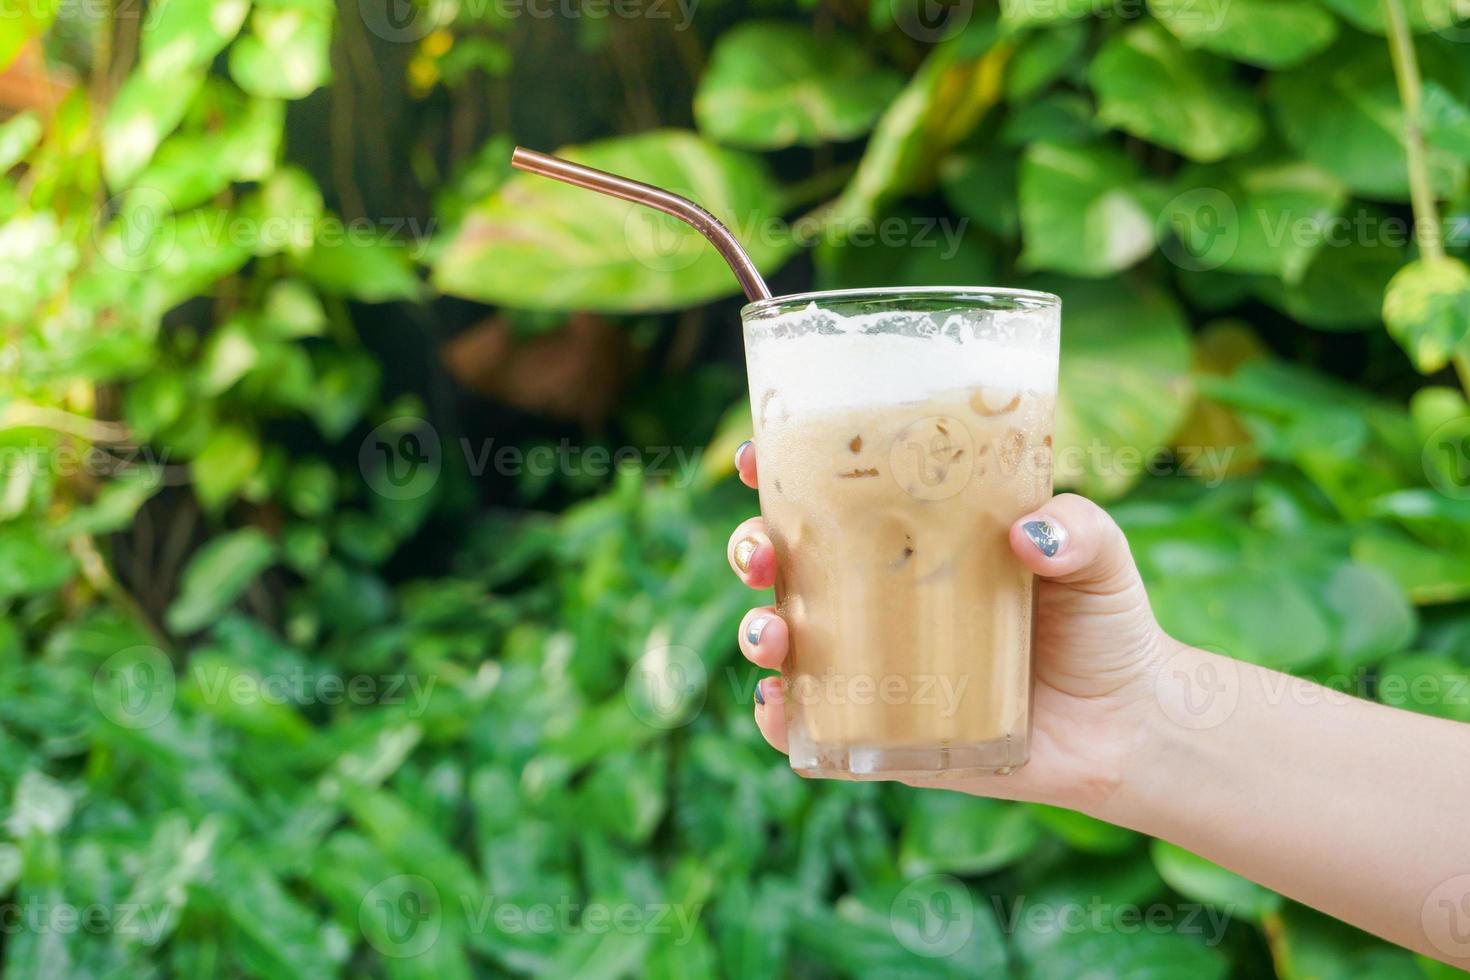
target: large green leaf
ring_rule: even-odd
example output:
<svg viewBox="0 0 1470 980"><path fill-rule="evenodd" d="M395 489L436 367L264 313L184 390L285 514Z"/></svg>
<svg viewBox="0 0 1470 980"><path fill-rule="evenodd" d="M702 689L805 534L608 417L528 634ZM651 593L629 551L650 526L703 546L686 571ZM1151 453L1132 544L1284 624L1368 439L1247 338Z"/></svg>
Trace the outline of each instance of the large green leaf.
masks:
<svg viewBox="0 0 1470 980"><path fill-rule="evenodd" d="M1410 952L1369 935L1342 922L1306 907L1289 902L1271 921L1267 934L1277 975L1281 977L1320 980L1420 980L1424 975Z"/></svg>
<svg viewBox="0 0 1470 980"><path fill-rule="evenodd" d="M1029 850L1037 839L1038 833L1027 810L1019 804L976 797L957 792L934 791L915 798L903 829L900 862L904 875L915 876L944 872L960 874L977 874L993 871L1017 860Z"/></svg>
<svg viewBox="0 0 1470 980"><path fill-rule="evenodd" d="M1421 372L1428 374L1443 368L1454 354L1465 346L1470 333L1470 266L1453 257L1442 256L1436 259L1420 258L1403 267L1388 284L1383 303L1383 319L1390 333L1404 349Z"/></svg>
<svg viewBox="0 0 1470 980"><path fill-rule="evenodd" d="M263 532L255 528L246 528L217 537L199 550L191 559L182 576L179 596L169 607L166 618L168 627L175 633L192 633L209 624L233 604L256 577L276 560L276 548Z"/></svg>
<svg viewBox="0 0 1470 980"><path fill-rule="evenodd" d="M941 43L920 66L902 92L893 100L869 139L858 169L837 201L825 213L839 231L847 224L872 217L898 196L929 187L945 154L967 137L987 112L1002 99L1003 67L1011 46L997 42L994 19L973 17L963 32Z"/></svg>
<svg viewBox="0 0 1470 980"><path fill-rule="evenodd" d="M1160 231L1170 231L1173 239L1162 244L1165 254L1186 270L1222 269L1245 274L1268 274L1293 284L1301 279L1316 252L1339 230L1335 221L1348 196L1340 181L1317 166L1293 160L1261 159L1189 168L1181 173L1175 184L1176 193L1162 214Z"/></svg>
<svg viewBox="0 0 1470 980"><path fill-rule="evenodd" d="M1313 0L1148 0L1149 10L1188 47L1198 47L1241 61L1268 68L1283 68L1298 63L1329 46L1337 35L1337 22Z"/></svg>
<svg viewBox="0 0 1470 980"><path fill-rule="evenodd" d="M1139 199L1138 186L1141 176L1130 158L1109 145L1072 146L1038 142L1029 147L1021 163L1018 182L1019 208L1024 245L1021 261L1024 266L1086 276L1107 276L1134 265L1155 248L1154 217Z"/></svg>
<svg viewBox="0 0 1470 980"><path fill-rule="evenodd" d="M472 211L434 265L434 283L445 293L527 309L628 311L678 308L736 292L737 282L720 256L699 234L681 222L633 204L534 175L519 174ZM769 273L794 246L789 236L776 229L780 196L758 160L735 151L720 149L685 131L665 130L567 148L559 154L575 161L683 193L720 218L736 233L759 268Z"/></svg>
<svg viewBox="0 0 1470 980"><path fill-rule="evenodd" d="M1116 497L1143 476L1148 458L1164 451L1192 401L1189 340L1183 315L1171 299L1156 291L1132 287L1116 280L1094 282L1041 280L1037 287L1057 293L1063 300L1061 365L1054 445L1057 484L1098 496Z"/></svg>
<svg viewBox="0 0 1470 980"><path fill-rule="evenodd" d="M862 46L844 34L816 35L803 26L781 22L758 21L742 24L719 37L694 97L694 114L703 135L727 144L756 149L771 149L851 139L866 132L902 86L902 79L893 71L875 66Z"/></svg>
<svg viewBox="0 0 1470 980"><path fill-rule="evenodd" d="M1233 83L1229 64L1206 54L1188 50L1157 23L1142 23L1113 36L1104 45L1089 67L1089 79L1099 98L1098 116L1101 121L1143 139L1177 151L1194 160L1210 162L1249 148L1257 142L1265 128L1251 95Z"/></svg>
<svg viewBox="0 0 1470 980"><path fill-rule="evenodd" d="M1407 201L1409 188L1404 141L1405 121L1387 48L1385 43L1350 34L1345 36L1324 55L1293 70L1273 76L1268 92L1280 130L1294 151L1339 177L1352 191L1378 200ZM1439 193L1448 193L1460 183L1466 165L1447 152L1432 146L1428 157L1430 181Z"/></svg>
<svg viewBox="0 0 1470 980"><path fill-rule="evenodd" d="M1281 905L1282 897L1267 889L1184 849L1162 840L1154 840L1151 845L1152 859L1162 878L1173 888L1187 898L1215 905L1231 914L1254 920L1277 909Z"/></svg>
<svg viewBox="0 0 1470 980"><path fill-rule="evenodd" d="M113 101L102 130L103 172L108 184L115 189L122 189L146 166L163 139L178 126L203 81L203 72L197 68L168 74L137 73L128 78Z"/></svg>
<svg viewBox="0 0 1470 980"><path fill-rule="evenodd" d="M1418 32L1452 29L1457 22L1470 15L1470 6L1463 0L1401 0L1411 29ZM1383 0L1320 0L1328 7L1334 10L1350 23L1361 30L1382 35L1386 33L1386 17Z"/></svg>
<svg viewBox="0 0 1470 980"><path fill-rule="evenodd" d="M1257 279L1254 290L1258 296L1300 322L1323 329L1344 330L1374 328L1382 322L1383 293L1403 262L1408 223L1401 220L1396 221L1376 210L1359 208L1352 215L1351 223L1329 224L1325 240L1311 253L1309 262L1296 281L1286 282L1276 279Z"/></svg>
<svg viewBox="0 0 1470 980"><path fill-rule="evenodd" d="M237 34L250 8L250 0L162 0L148 5L147 18L140 32L140 45L144 72L159 77L171 77L180 72L208 67L211 61Z"/></svg>
<svg viewBox="0 0 1470 980"><path fill-rule="evenodd" d="M243 90L253 95L268 98L297 99L304 97L328 81L331 73L330 50L333 20L332 7L317 0L291 0L280 3L257 7L252 16L248 33L231 46L229 61L231 75Z"/></svg>

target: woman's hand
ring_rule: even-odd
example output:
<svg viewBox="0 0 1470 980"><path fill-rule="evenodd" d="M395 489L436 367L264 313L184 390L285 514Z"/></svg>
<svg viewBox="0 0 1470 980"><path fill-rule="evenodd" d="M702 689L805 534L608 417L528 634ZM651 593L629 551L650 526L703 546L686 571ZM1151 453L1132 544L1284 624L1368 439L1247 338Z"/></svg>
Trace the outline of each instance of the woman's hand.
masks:
<svg viewBox="0 0 1470 980"><path fill-rule="evenodd" d="M980 795L1037 801L1095 811L1118 784L1138 726L1140 707L1153 699L1154 669L1168 641L1154 619L1122 531L1101 508L1082 497L1064 493L1016 521L1010 530L1009 545L1021 562L1039 576L1034 656L1036 683L1030 763L1008 776L923 779L910 784L958 789ZM727 552L734 571L751 588L769 589L776 579L776 555L759 516L737 526ZM788 628L774 607L753 608L742 620L738 644L747 658L760 667L780 669L788 654ZM780 751L787 749L781 678L763 678L758 687L754 717L765 738ZM737 467L742 482L757 487L758 469L755 447L747 442L737 453Z"/></svg>

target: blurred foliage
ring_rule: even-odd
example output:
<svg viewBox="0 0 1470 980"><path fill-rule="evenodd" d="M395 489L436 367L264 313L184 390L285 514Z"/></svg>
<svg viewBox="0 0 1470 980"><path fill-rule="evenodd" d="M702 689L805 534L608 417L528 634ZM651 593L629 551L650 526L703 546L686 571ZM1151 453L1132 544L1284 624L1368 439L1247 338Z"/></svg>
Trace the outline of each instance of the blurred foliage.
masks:
<svg viewBox="0 0 1470 980"><path fill-rule="evenodd" d="M1065 811L883 786L801 782L756 736L733 631L749 598L724 569L724 535L755 503L730 477L729 451L749 426L739 382L732 281L711 251L676 223L507 170L511 137L691 194L731 224L778 288L993 282L1053 289L1066 300L1058 481L1105 499L1128 530L1160 619L1179 637L1408 708L1465 720L1470 628L1470 272L1464 262L1470 206L1470 27L1457 0L1025 0L938 6L908 0L617 5L291 0L156 0L146 5L37 3L0 17L6 119L0 126L0 459L0 800L0 937L7 976L620 976L1437 977L1451 972L1311 912L1179 849ZM559 451L572 418L577 450L709 448L696 465L486 467L480 450ZM444 371L413 372L477 302L503 308L444 347L453 380L521 409L508 430L446 402ZM1153 908L1174 916L1157 930L1125 916Z"/></svg>

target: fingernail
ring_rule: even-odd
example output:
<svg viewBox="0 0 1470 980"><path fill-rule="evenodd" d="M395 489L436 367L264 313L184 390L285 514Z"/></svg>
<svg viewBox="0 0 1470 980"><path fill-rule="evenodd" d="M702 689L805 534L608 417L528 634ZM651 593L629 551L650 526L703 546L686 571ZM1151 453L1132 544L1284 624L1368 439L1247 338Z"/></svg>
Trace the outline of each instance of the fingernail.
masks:
<svg viewBox="0 0 1470 980"><path fill-rule="evenodd" d="M770 616L759 616L751 620L747 628L746 639L751 646L758 646L763 632L770 620Z"/></svg>
<svg viewBox="0 0 1470 980"><path fill-rule="evenodd" d="M766 703L762 688L763 680L758 680L755 685L754 692L754 700L756 704L763 705Z"/></svg>
<svg viewBox="0 0 1470 980"><path fill-rule="evenodd" d="M736 544L733 555L735 564L743 574L749 571L749 565L758 547L759 542L753 537L747 537Z"/></svg>
<svg viewBox="0 0 1470 980"><path fill-rule="evenodd" d="M1060 526L1045 520L1027 521L1023 526L1023 530L1031 541L1042 554L1049 558L1055 557L1065 541L1066 537L1064 529Z"/></svg>
<svg viewBox="0 0 1470 980"><path fill-rule="evenodd" d="M734 453L734 459L737 470L739 468L743 454L752 444L752 440L747 439L740 443L737 447Z"/></svg>

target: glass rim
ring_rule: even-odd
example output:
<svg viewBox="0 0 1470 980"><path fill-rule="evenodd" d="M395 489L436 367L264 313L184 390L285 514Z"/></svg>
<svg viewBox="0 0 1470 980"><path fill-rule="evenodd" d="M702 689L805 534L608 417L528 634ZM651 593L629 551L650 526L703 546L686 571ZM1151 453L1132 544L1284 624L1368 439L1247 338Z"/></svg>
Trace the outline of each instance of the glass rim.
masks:
<svg viewBox="0 0 1470 980"><path fill-rule="evenodd" d="M1023 308L1037 310L1060 309L1063 300L1057 295L1037 290L1009 287L965 286L916 286L912 287L865 287L805 292L776 296L745 304L740 311L741 320L747 320L754 316L794 306L816 303L820 306L830 302L886 301L907 298L952 298L960 305L985 306L985 301L1000 299L1015 301Z"/></svg>

